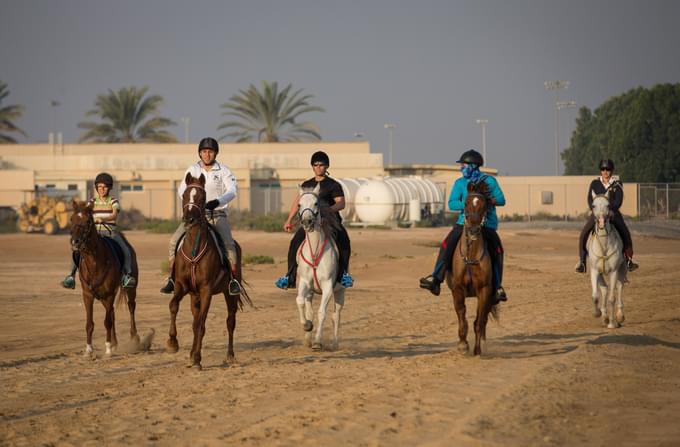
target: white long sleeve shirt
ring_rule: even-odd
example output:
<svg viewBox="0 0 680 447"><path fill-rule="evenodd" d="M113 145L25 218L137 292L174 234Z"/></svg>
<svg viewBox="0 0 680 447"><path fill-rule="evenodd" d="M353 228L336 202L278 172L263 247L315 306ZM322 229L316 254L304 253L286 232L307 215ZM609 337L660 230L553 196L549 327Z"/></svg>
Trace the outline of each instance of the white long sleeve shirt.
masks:
<svg viewBox="0 0 680 447"><path fill-rule="evenodd" d="M178 188L178 193L181 199L186 188L185 178L187 173L191 173L193 177L198 178L202 173L206 179L205 187L206 195L206 202L216 199L220 202L216 210L222 210L226 212L230 201L231 201L237 196L238 190L236 178L228 167L215 161L210 170L206 170L200 161L195 164L190 166L185 172L183 176L182 181Z"/></svg>

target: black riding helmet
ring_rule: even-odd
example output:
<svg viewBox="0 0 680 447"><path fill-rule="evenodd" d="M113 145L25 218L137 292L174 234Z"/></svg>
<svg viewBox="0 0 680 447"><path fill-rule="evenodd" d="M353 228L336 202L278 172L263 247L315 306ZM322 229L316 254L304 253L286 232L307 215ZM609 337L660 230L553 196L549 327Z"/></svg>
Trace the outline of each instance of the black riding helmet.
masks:
<svg viewBox="0 0 680 447"><path fill-rule="evenodd" d="M322 163L326 166L329 166L330 164L328 155L325 152L321 151L317 151L312 155L310 164L313 165L316 163Z"/></svg>
<svg viewBox="0 0 680 447"><path fill-rule="evenodd" d="M97 175L95 179L95 186L98 184L104 184L110 188L112 188L113 184L113 179L111 175L105 172L102 172Z"/></svg>
<svg viewBox="0 0 680 447"><path fill-rule="evenodd" d="M601 170L606 168L610 171L614 171L614 162L610 159L602 159L599 164L600 171Z"/></svg>
<svg viewBox="0 0 680 447"><path fill-rule="evenodd" d="M463 163L474 164L478 166L483 166L484 162L483 156L475 150L471 149L462 154L459 160L456 161L456 163Z"/></svg>
<svg viewBox="0 0 680 447"><path fill-rule="evenodd" d="M199 154L202 149L210 149L214 151L215 151L215 155L219 153L219 144L214 138L208 137L202 139L199 143L198 148L198 150Z"/></svg>

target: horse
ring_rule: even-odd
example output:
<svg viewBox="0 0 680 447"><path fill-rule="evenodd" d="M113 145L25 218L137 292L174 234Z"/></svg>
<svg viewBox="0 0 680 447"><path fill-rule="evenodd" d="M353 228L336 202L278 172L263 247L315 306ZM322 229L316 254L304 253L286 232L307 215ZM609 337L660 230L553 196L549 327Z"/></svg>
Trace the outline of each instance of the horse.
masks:
<svg viewBox="0 0 680 447"><path fill-rule="evenodd" d="M625 319L623 308L622 291L627 271L622 250L623 245L621 237L609 220L609 199L608 192L603 195L597 195L593 193L592 211L596 224L587 244L592 289L593 317L602 317L602 323L611 329L619 327Z"/></svg>
<svg viewBox="0 0 680 447"><path fill-rule="evenodd" d="M115 252L116 241L100 236L95 226L92 209L92 203L73 201L73 213L70 220L70 244L73 252L79 252L78 269L86 315L86 328L87 342L84 354L86 358L95 358L92 342L92 336L94 328L93 313L93 304L95 299L101 302L106 311L104 323L107 332L106 339L106 355L110 357L118 344L115 328L114 302L119 288L118 299L119 304L126 300L130 316L130 337L133 342L139 343L135 319L136 299L136 286L129 288L122 288L120 284L122 273L122 258L120 262ZM136 253L125 237L121 234L128 246L131 256L131 275L137 280L139 275Z"/></svg>
<svg viewBox="0 0 680 447"><path fill-rule="evenodd" d="M244 300L252 306L250 298L244 289L240 295L229 295L228 285L232 278L231 267L223 264L215 233L211 232L205 213L206 194L205 189L205 177L202 173L199 178L195 178L188 172L184 180L187 186L182 198L183 208L183 220L186 232L180 241L172 272L175 279L173 295L169 303L169 308L171 317L169 335L167 342L168 351L174 353L180 349L177 337L176 318L181 300L188 292L191 296L191 308L193 316L193 342L190 354L190 367L201 371L201 355L202 343L205 332L205 324L213 295L223 293L229 311L226 321L228 332L228 348L224 363L228 365L235 362L233 343L237 309L243 309ZM237 256L239 260L236 273L241 277L241 247L236 243Z"/></svg>
<svg viewBox="0 0 680 447"><path fill-rule="evenodd" d="M298 270L297 276L298 290L296 301L299 313L300 322L305 332L304 341L305 345L318 352L323 348L322 339L323 326L326 318L327 307L332 297L334 303L332 319L334 324L332 350L338 350L341 311L344 305L345 290L337 281L339 265L339 258L338 251L333 242L332 237L335 228L340 224L329 209L320 205L319 195L320 187L318 183L314 189L300 189L298 216L305 233L305 239L298 250L297 256ZM317 329L312 341L313 321L312 301L314 294L321 294L321 300L318 310Z"/></svg>
<svg viewBox="0 0 680 447"><path fill-rule="evenodd" d="M469 350L467 339L468 325L466 317L465 297L470 296L476 296L478 300L476 316L474 323L475 338L474 355L481 355L481 341L486 339L486 327L489 314L496 318L497 312L497 307L493 298L495 293L492 280L492 265L483 235L482 228L487 210L487 187L484 182L474 183L470 182L464 208L464 237L460 238L453 255L451 269L447 272L446 281L452 293L454 306L458 319L458 333L459 337L458 350L466 354Z"/></svg>

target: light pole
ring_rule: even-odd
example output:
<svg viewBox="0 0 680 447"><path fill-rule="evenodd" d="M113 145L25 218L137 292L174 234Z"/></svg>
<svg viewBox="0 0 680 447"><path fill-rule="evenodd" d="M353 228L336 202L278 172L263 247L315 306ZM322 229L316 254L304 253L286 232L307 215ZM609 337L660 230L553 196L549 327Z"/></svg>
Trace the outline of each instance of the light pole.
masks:
<svg viewBox="0 0 680 447"><path fill-rule="evenodd" d="M555 169L555 175L558 176L559 174L559 141L558 141L559 123L558 116L559 108L557 104L559 103L559 89L566 89L569 85L569 81L559 80L555 81L545 81L544 83L545 89L549 91L553 89L556 93L555 106Z"/></svg>
<svg viewBox="0 0 680 447"><path fill-rule="evenodd" d="M182 117L181 116L180 121L182 121L184 125L184 143L187 144L189 143L189 129L190 117Z"/></svg>
<svg viewBox="0 0 680 447"><path fill-rule="evenodd" d="M389 165L392 165L393 159L393 130L396 128L396 124L387 123L385 125L384 123L384 128L388 130L389 144Z"/></svg>
<svg viewBox="0 0 680 447"><path fill-rule="evenodd" d="M352 135L356 138L359 139L364 139L365 137L365 133L363 132L356 132Z"/></svg>
<svg viewBox="0 0 680 447"><path fill-rule="evenodd" d="M477 119L476 122L477 124L481 125L482 131L482 146L483 158L485 162L485 163L488 167L488 163L486 149L486 125L488 124L488 120L486 119Z"/></svg>

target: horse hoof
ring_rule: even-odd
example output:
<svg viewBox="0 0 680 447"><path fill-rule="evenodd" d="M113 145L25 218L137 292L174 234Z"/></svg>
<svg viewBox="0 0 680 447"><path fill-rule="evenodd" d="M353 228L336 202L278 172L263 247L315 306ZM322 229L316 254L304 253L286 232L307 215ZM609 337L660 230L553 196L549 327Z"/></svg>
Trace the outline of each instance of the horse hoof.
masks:
<svg viewBox="0 0 680 447"><path fill-rule="evenodd" d="M305 332L311 332L313 329L313 322L310 320L306 320L303 326Z"/></svg>
<svg viewBox="0 0 680 447"><path fill-rule="evenodd" d="M135 336L131 336L131 341L135 346L139 346L141 342L138 334L133 335Z"/></svg>
<svg viewBox="0 0 680 447"><path fill-rule="evenodd" d="M469 351L469 346L467 342L459 342L458 345L458 351L461 353L468 353Z"/></svg>
<svg viewBox="0 0 680 447"><path fill-rule="evenodd" d="M618 324L622 324L625 320L625 316L622 311L618 311L616 315L616 320Z"/></svg>
<svg viewBox="0 0 680 447"><path fill-rule="evenodd" d="M602 314L600 310L598 309L597 309L593 311L593 315L596 319L597 318L601 317Z"/></svg>
<svg viewBox="0 0 680 447"><path fill-rule="evenodd" d="M191 368L197 371L201 371L202 369L202 367L200 363L196 363L192 365Z"/></svg>
<svg viewBox="0 0 680 447"><path fill-rule="evenodd" d="M232 364L236 364L237 363L235 357L231 355L229 355L224 359L223 364L226 366L228 366Z"/></svg>
<svg viewBox="0 0 680 447"><path fill-rule="evenodd" d="M94 360L96 359L96 355L92 352L85 351L83 354L83 358L87 360Z"/></svg>
<svg viewBox="0 0 680 447"><path fill-rule="evenodd" d="M312 346L312 350L317 351L321 351L322 349L322 344L320 343L313 343Z"/></svg>
<svg viewBox="0 0 680 447"><path fill-rule="evenodd" d="M616 329L620 326L612 320L607 326L608 329Z"/></svg>
<svg viewBox="0 0 680 447"><path fill-rule="evenodd" d="M178 352L179 348L179 345L177 340L173 340L169 339L166 344L167 350L170 353L174 353Z"/></svg>

